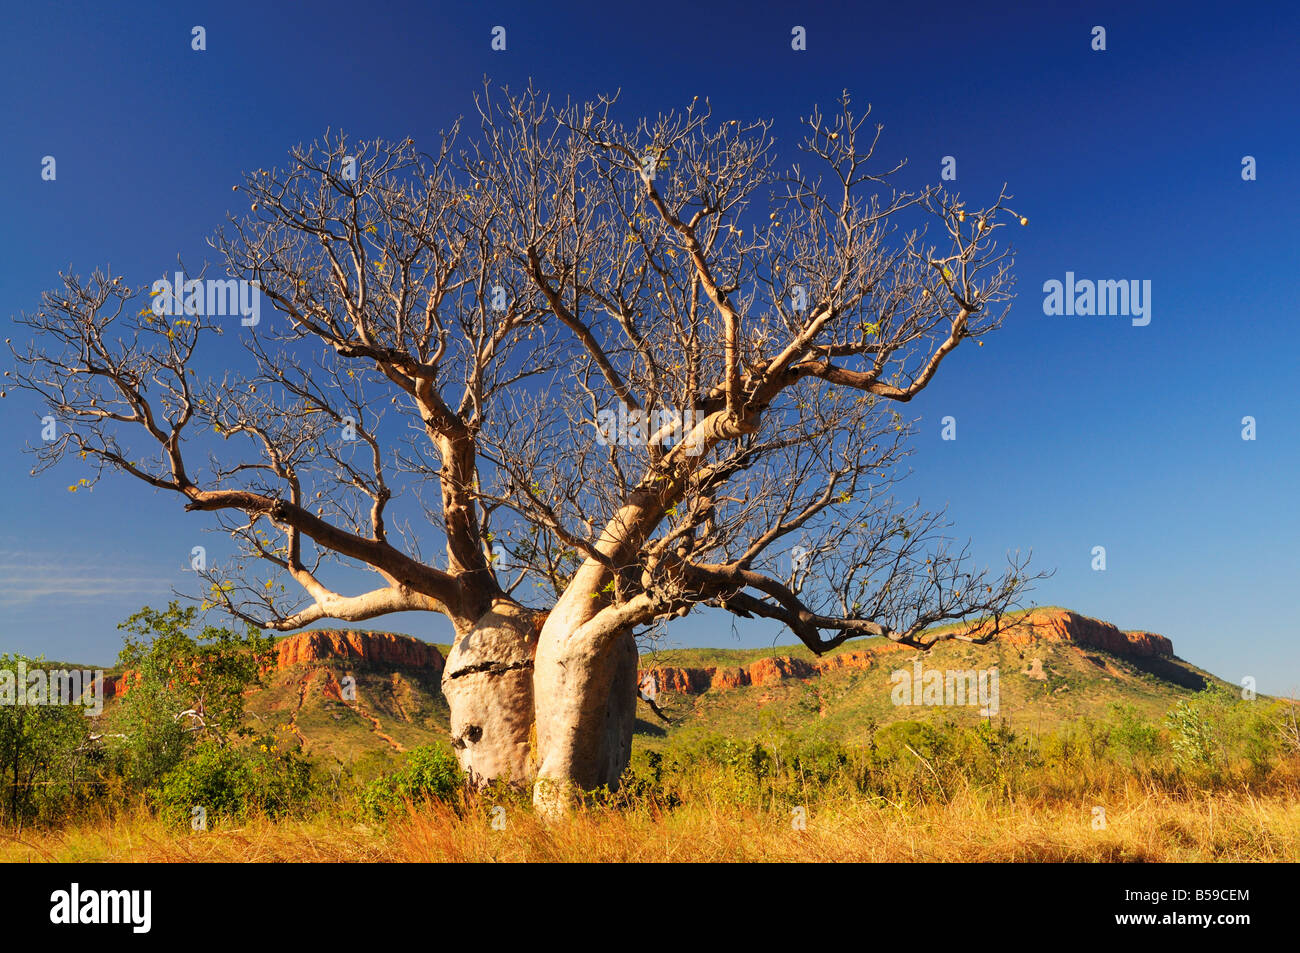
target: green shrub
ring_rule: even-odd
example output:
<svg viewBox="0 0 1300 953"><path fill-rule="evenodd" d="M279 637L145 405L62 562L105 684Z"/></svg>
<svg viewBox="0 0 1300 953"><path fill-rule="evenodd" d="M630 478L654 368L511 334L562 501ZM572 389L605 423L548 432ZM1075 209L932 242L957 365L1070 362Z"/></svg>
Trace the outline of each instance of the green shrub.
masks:
<svg viewBox="0 0 1300 953"><path fill-rule="evenodd" d="M464 776L454 756L441 746L428 745L415 748L408 754L404 764L399 770L374 779L363 787L361 802L363 809L372 816L382 818L403 805L429 799L450 800L464 785Z"/></svg>
<svg viewBox="0 0 1300 953"><path fill-rule="evenodd" d="M268 741L252 746L226 747L213 743L200 744L191 756L172 769L150 793L153 802L163 816L176 821L190 821L195 807L203 807L210 824L214 819L245 817L256 813L276 818L297 811L307 804L313 791L310 762L293 751L281 751Z"/></svg>
<svg viewBox="0 0 1300 953"><path fill-rule="evenodd" d="M627 808L648 807L671 809L680 806L682 799L665 781L665 767L662 752L652 751L635 751L628 767L622 776L617 794L613 802Z"/></svg>
<svg viewBox="0 0 1300 953"><path fill-rule="evenodd" d="M1172 735L1172 746L1176 763L1181 767L1191 769L1212 769L1216 762L1216 747L1210 722L1201 706L1194 701L1182 700L1165 717Z"/></svg>
<svg viewBox="0 0 1300 953"><path fill-rule="evenodd" d="M1161 735L1159 726L1152 723L1132 705L1113 705L1112 713L1111 740L1117 749L1126 753L1132 760L1153 759L1161 752Z"/></svg>

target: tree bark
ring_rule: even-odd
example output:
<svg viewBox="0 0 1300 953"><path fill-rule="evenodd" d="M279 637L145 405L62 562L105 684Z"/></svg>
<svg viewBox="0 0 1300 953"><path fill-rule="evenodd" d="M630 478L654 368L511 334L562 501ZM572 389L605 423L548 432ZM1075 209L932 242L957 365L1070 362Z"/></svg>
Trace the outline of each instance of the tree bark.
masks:
<svg viewBox="0 0 1300 953"><path fill-rule="evenodd" d="M460 764L474 787L481 788L497 780L524 787L536 776L532 748L534 717L533 669L541 615L505 599L495 601L490 608L469 630L459 634L448 656L442 678L442 688L451 713L451 741Z"/></svg>
<svg viewBox="0 0 1300 953"><path fill-rule="evenodd" d="M541 632L534 676L538 770L534 790L534 807L546 817L564 815L579 792L605 787L615 791L630 759L636 707L637 648L631 629L613 632L592 630L588 624L572 629L565 616L552 613Z"/></svg>

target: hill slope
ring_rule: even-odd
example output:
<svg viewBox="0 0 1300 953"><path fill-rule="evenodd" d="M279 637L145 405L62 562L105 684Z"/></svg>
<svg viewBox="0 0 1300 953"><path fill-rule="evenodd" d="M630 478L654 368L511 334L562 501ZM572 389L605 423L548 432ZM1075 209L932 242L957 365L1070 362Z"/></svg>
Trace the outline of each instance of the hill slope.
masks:
<svg viewBox="0 0 1300 953"><path fill-rule="evenodd" d="M1181 698L1219 680L1175 656L1169 639L1146 632L1128 632L1066 609L1033 609L989 645L944 641L925 655L882 639L854 640L819 659L803 646L747 650L711 649L659 650L642 655L642 680L653 679L657 702L668 724L641 703L636 745L655 749L676 738L712 732L741 739L807 733L849 742L865 741L875 726L901 720L978 720L981 708L1019 730L1047 730L1083 715L1100 715L1114 704L1130 706L1146 717L1158 718ZM435 645L394 633L316 629L279 639L275 664L248 700L248 708L269 725L285 725L309 752L350 762L364 755L381 756L447 738L448 710L439 688L444 653ZM916 702L939 700L948 704L897 704L902 682L917 685ZM954 691L968 678L971 692L964 705ZM921 690L928 676L936 696ZM979 698L980 676L986 694Z"/></svg>
<svg viewBox="0 0 1300 953"><path fill-rule="evenodd" d="M741 653L715 650L679 650L642 658L647 672L657 680L658 702L672 724L642 722L642 742L653 749L674 735L716 732L741 739L812 733L849 742L865 742L874 726L902 720L975 722L983 711L1019 730L1048 730L1085 715L1102 715L1113 705L1130 706L1146 718L1158 718L1181 698L1220 680L1174 656L1170 640L1145 632L1126 633L1109 624L1062 609L1044 609L1022 615L1014 627L986 645L943 641L924 654L882 639L856 640L819 659L806 649ZM917 687L934 685L934 696Z"/></svg>

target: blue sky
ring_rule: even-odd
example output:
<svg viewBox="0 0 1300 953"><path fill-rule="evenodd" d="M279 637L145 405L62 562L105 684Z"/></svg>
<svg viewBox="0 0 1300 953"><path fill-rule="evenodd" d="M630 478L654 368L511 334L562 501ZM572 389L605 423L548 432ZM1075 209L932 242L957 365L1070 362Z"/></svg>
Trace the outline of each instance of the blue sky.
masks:
<svg viewBox="0 0 1300 953"><path fill-rule="evenodd" d="M1004 180L1032 225L1014 232L1019 296L1004 328L981 348L961 348L911 411L922 419L907 494L948 512L985 562L1032 547L1037 567L1057 571L1031 598L1170 636L1181 656L1234 681L1253 674L1264 692L1300 691L1300 644L1292 598L1300 563L1295 485L1300 455L1297 391L1297 195L1297 12L1238 5L1089 3L1070 13L1053 4L715 4L345 4L326 0L308 6L240 3L19 4L7 11L0 52L5 77L0 158L0 301L5 317L32 308L67 266L84 273L106 262L135 282L150 281L176 262L213 259L204 241L226 217L240 171L279 163L291 145L340 127L351 136L427 139L465 112L483 77L581 99L621 89L625 116L670 109L707 95L719 116L774 117L782 142L793 141L797 118L847 89L885 125L881 155L909 159L904 185L937 181L941 156L957 157L959 190L970 199L993 195ZM115 624L136 608L191 585L182 569L205 524L170 499L122 477L73 496L74 467L33 479L22 446L38 441L40 408L24 394L0 402L0 650L108 663L120 644ZM1134 328L1127 318L1045 316L1042 284L1065 276L1151 280L1152 323ZM790 639L776 630L705 613L675 625L676 644L755 645ZM450 632L439 619L405 616L369 623L444 641ZM940 417L957 416L958 440L940 441ZM792 26L807 27L808 51L790 50ZM194 24L207 29L207 51L189 49ZM489 49L491 28L506 27L507 51ZM57 157L57 181L40 180L44 155ZM1090 49L1092 26L1107 28L1106 52ZM1106 546L1107 571L1091 570L1091 548ZM1258 180L1242 181L1242 156L1256 157ZM1240 439L1244 415L1257 418L1258 440Z"/></svg>

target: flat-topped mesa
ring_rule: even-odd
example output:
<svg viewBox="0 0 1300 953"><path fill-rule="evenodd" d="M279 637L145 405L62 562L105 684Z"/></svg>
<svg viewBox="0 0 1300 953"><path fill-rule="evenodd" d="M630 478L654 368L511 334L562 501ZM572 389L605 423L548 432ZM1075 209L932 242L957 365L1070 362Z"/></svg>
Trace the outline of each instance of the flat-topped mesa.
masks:
<svg viewBox="0 0 1300 953"><path fill-rule="evenodd" d="M760 658L748 665L735 667L697 667L661 666L641 669L638 681L654 675L656 690L680 694L701 694L708 691L769 684L788 678L807 678L820 673L841 669L865 669L871 667L879 656L896 652L913 652L911 648L893 643L883 643L870 648L841 652L816 660L783 655ZM1064 642L1106 651L1117 656L1143 658L1173 655L1172 642L1166 637L1143 631L1124 631L1111 624L1062 609L1037 609L1025 614L997 636L998 640L1017 645L1040 641Z"/></svg>
<svg viewBox="0 0 1300 953"><path fill-rule="evenodd" d="M790 678L806 678L836 669L861 670L873 666L882 655L915 650L897 644L883 643L867 648L844 651L822 658L812 659L783 655L760 658L745 666L717 667L657 666L640 670L639 679L654 674L658 691L694 695L710 691L771 684ZM347 630L310 630L281 638L275 645L275 669L284 669L300 663L323 663L334 660L395 665L440 673L446 663L441 652L432 644L401 634ZM1017 646L1039 641L1062 642L1105 651L1120 657L1146 658L1173 655L1173 645L1167 637L1144 631L1124 631L1113 625L1065 609L1035 609L1021 617L999 634L996 640ZM105 676L105 697L120 696L130 689L129 673Z"/></svg>
<svg viewBox="0 0 1300 953"><path fill-rule="evenodd" d="M311 630L287 636L276 642L273 649L274 661L263 670L282 670L300 663L323 663L335 660L349 660L361 663L389 664L410 668L430 669L434 674L442 672L445 661L440 651L433 645L408 636L394 633L345 630ZM139 677L138 673L128 671L104 676L104 692L106 699L124 696Z"/></svg>
<svg viewBox="0 0 1300 953"><path fill-rule="evenodd" d="M351 660L367 663L378 663L430 669L435 672L441 672L445 661L441 653L434 645L408 636L391 633L344 630L311 630L286 637L275 644L276 668L283 669L299 663L322 662L333 660Z"/></svg>
<svg viewBox="0 0 1300 953"><path fill-rule="evenodd" d="M638 680L643 682L647 675L655 675L657 690L683 694L701 694L710 690L723 690L747 686L760 686L791 678L807 678L822 672L839 669L865 669L872 666L876 657L889 652L911 650L899 645L885 644L870 649L842 652L832 656L811 660L784 655L761 658L745 666L721 667L692 667L666 666L641 669Z"/></svg>
<svg viewBox="0 0 1300 953"><path fill-rule="evenodd" d="M1028 613L999 635L998 639L1013 644L1024 644L1034 641L1060 641L1103 650L1118 656L1142 658L1173 655L1173 644L1167 637L1144 631L1123 631L1112 624L1078 614L1068 609L1036 609Z"/></svg>

